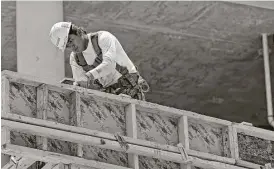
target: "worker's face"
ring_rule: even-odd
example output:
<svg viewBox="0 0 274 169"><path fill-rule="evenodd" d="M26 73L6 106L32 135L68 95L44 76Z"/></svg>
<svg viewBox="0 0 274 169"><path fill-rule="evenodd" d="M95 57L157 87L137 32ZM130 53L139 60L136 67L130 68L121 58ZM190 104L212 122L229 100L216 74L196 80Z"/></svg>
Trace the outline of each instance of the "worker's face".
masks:
<svg viewBox="0 0 274 169"><path fill-rule="evenodd" d="M76 53L77 53L81 52L85 50L85 40L83 36L79 35L70 34L68 38L68 40L66 48L67 49Z"/></svg>

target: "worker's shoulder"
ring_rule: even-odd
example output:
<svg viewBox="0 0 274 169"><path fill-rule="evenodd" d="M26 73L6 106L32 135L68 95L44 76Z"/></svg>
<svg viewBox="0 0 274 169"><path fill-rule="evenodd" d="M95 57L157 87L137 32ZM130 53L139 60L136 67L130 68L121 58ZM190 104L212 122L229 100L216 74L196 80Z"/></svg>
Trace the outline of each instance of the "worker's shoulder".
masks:
<svg viewBox="0 0 274 169"><path fill-rule="evenodd" d="M115 36L111 33L107 31L101 30L103 31L99 31L97 32L98 34L98 38L101 39L108 39L115 38Z"/></svg>
<svg viewBox="0 0 274 169"><path fill-rule="evenodd" d="M112 35L113 37L113 34L108 31L102 30L96 32L99 34L97 35L102 36L111 36Z"/></svg>

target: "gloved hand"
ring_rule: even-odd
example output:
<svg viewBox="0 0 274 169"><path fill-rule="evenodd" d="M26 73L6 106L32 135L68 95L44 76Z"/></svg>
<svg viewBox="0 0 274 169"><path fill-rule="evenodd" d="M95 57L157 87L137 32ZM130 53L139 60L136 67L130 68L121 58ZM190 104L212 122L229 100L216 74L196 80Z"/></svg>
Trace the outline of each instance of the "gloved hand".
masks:
<svg viewBox="0 0 274 169"><path fill-rule="evenodd" d="M79 85L75 80L73 83L74 86L79 86Z"/></svg>
<svg viewBox="0 0 274 169"><path fill-rule="evenodd" d="M79 79L75 80L75 83L74 81L73 85L82 87L87 88L89 87L89 78L86 76L84 76Z"/></svg>
<svg viewBox="0 0 274 169"><path fill-rule="evenodd" d="M91 89L95 89L96 90L100 88L100 87L95 84L94 81L95 80L93 76L90 72L87 72L83 78L79 80L74 82L73 85L82 87Z"/></svg>

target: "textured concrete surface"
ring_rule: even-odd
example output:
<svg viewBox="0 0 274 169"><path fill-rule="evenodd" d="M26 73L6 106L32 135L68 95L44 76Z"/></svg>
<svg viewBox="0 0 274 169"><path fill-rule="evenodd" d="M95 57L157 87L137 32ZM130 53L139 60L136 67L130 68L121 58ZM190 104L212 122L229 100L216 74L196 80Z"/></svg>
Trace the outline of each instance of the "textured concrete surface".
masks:
<svg viewBox="0 0 274 169"><path fill-rule="evenodd" d="M152 158L145 157L143 156L139 156L139 168L142 169L178 169L180 168L180 164L178 163L176 163L168 161ZM195 169L195 167L191 167L194 169Z"/></svg>
<svg viewBox="0 0 274 169"><path fill-rule="evenodd" d="M136 115L137 127L137 138L155 142L162 144L164 144L176 146L178 143L179 138L178 133L178 129L177 125L178 123L178 119L168 117L164 116L160 116L156 114L152 113L144 112L137 111Z"/></svg>
<svg viewBox="0 0 274 169"><path fill-rule="evenodd" d="M70 115L70 108L72 104L72 102L68 96L54 91L49 90L48 94L47 115L47 120L56 122L69 125L71 120ZM70 155L74 153L76 154L75 152L76 148L76 144L70 142L57 140L55 139L48 139L48 150L59 153L64 154Z"/></svg>
<svg viewBox="0 0 274 169"><path fill-rule="evenodd" d="M260 138L249 136L248 136L242 133L239 133L238 136L239 147L239 151L240 159L251 162L263 165L267 163L271 163L273 167L274 163L274 141L266 140Z"/></svg>
<svg viewBox="0 0 274 169"><path fill-rule="evenodd" d="M183 109L194 111L203 114L238 122L245 121L251 122L256 125L267 125L266 116L266 106L264 88L263 56L257 51L262 48L260 36L262 32L273 32L274 22L274 11L272 10L224 2L191 2L187 1L175 2L97 2L64 2L64 15L66 21L71 21L85 28L89 31L106 30L111 32L120 40L126 51L139 68L143 76L148 80L152 90L147 96L148 101ZM66 75L71 77L70 65L66 64Z"/></svg>
<svg viewBox="0 0 274 169"><path fill-rule="evenodd" d="M204 152L212 154L221 156L230 157L229 145L228 138L228 128L220 125L209 123L204 122L193 119L190 118L188 122L189 132L189 145L191 150L195 150L200 152Z"/></svg>
<svg viewBox="0 0 274 169"><path fill-rule="evenodd" d="M36 92L35 87L33 87L16 83L11 83L10 88L10 97L9 95L10 102L10 109L11 113L12 113L24 116L32 117L36 117ZM35 148L36 146L36 136L34 135L22 133L14 131L11 131L10 135L11 143L14 144L28 147Z"/></svg>
<svg viewBox="0 0 274 169"><path fill-rule="evenodd" d="M83 126L85 128L101 131L108 133L119 133L122 135L126 135L126 127L125 110L123 105L119 104L112 104L105 102L101 101L97 98L91 96L87 96L81 95L81 100L80 104L82 116ZM83 157L87 159L91 159L118 165L124 166L128 166L127 154L123 152L119 152L111 150L99 148L94 146L84 145L83 148Z"/></svg>

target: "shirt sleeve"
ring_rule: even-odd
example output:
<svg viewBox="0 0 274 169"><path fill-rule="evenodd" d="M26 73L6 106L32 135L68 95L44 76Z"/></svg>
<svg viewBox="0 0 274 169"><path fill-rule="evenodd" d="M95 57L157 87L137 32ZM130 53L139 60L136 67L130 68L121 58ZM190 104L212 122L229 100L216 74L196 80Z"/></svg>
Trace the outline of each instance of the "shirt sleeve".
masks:
<svg viewBox="0 0 274 169"><path fill-rule="evenodd" d="M82 67L78 65L75 59L75 54L72 52L70 55L70 65L72 70L73 78L76 81L87 81L87 77L85 76L85 72Z"/></svg>
<svg viewBox="0 0 274 169"><path fill-rule="evenodd" d="M116 64L116 52L115 37L109 33L107 32L106 32L102 34L101 35L98 39L98 43L102 51L102 58L103 60L101 64L100 64L95 68L89 71L94 77L96 79L103 77L109 74L115 70Z"/></svg>

